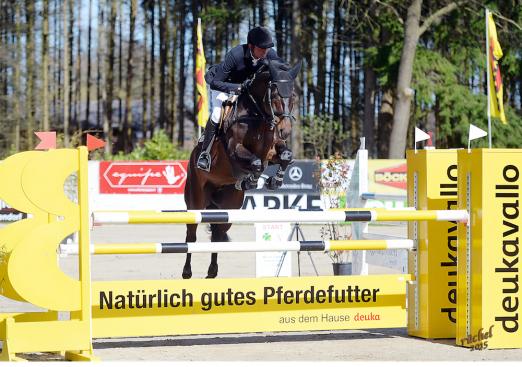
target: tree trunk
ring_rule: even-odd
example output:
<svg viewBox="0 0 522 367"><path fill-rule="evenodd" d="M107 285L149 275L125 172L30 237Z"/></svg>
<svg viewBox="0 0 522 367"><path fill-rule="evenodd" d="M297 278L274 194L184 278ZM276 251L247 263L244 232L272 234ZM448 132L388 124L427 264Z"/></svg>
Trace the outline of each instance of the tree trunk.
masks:
<svg viewBox="0 0 522 367"><path fill-rule="evenodd" d="M113 121L112 116L113 112L114 86L114 72L115 50L115 36L116 16L117 12L116 9L117 3L113 0L111 3L111 9L109 21L109 29L107 37L108 45L108 55L106 67L106 92L107 90L105 111L106 119L104 122L104 134L106 138L107 145L109 146L107 152L110 153L113 139L112 132L112 125Z"/></svg>
<svg viewBox="0 0 522 367"><path fill-rule="evenodd" d="M361 102L360 85L360 79L359 70L361 65L359 52L352 37L350 55L351 53L350 61L351 59L350 68L350 89L351 101L350 114L351 134L350 149L353 147L358 145L358 139L361 134L360 130L361 124L360 112L362 104Z"/></svg>
<svg viewBox="0 0 522 367"><path fill-rule="evenodd" d="M92 31L91 27L92 9L92 0L89 0L88 21L88 29L87 52L87 81L86 104L86 111L85 115L86 127L89 128L90 126L89 122L90 114L90 102L91 80L91 37Z"/></svg>
<svg viewBox="0 0 522 367"><path fill-rule="evenodd" d="M298 98L297 106L294 112L296 119L293 124L291 138L291 148L295 157L299 158L303 156L302 146L303 148L303 133L301 127L301 108L303 104L302 98L303 96L301 84L301 80L303 73L302 68L301 71L296 78L294 82L294 88ZM298 62L300 62L302 58L300 45L301 45L302 28L301 27L301 10L299 1L294 1L292 4L292 21L293 25L292 29L291 56L292 65Z"/></svg>
<svg viewBox="0 0 522 367"><path fill-rule="evenodd" d="M149 119L150 123L150 137L154 136L156 125L155 98L155 7L154 2L151 2L150 7L151 14L150 21L151 40L150 61L150 81L149 79L150 87L150 115Z"/></svg>
<svg viewBox="0 0 522 367"><path fill-rule="evenodd" d="M98 70L99 74L99 79L101 87L100 105L103 112L101 116L102 120L102 126L106 143L104 149L105 155L109 155L112 149L111 142L110 126L107 109L108 105L107 96L107 86L106 88L108 64L107 56L107 46L106 27L105 23L106 17L106 10L107 4L106 0L98 0L99 6L101 10L100 17L100 23L98 26L99 50L99 62L100 66Z"/></svg>
<svg viewBox="0 0 522 367"><path fill-rule="evenodd" d="M185 21L186 13L185 0L180 1L179 24L179 42L180 40L179 48L180 58L178 86L178 122L179 126L178 133L178 145L183 148L185 139L184 128L184 123L185 113L184 104L185 82L186 79L185 72Z"/></svg>
<svg viewBox="0 0 522 367"><path fill-rule="evenodd" d="M149 22L149 18L148 13L146 8L144 14L145 19L144 28L144 40L143 53L142 88L142 129L143 139L145 140L149 137L148 124L148 105L149 101L148 96L149 87L147 78L148 72L147 68L148 64L148 41L147 26Z"/></svg>
<svg viewBox="0 0 522 367"><path fill-rule="evenodd" d="M68 8L69 13L68 16L68 38L66 42L68 42L68 50L69 54L67 59L69 63L68 67L69 79L69 86L68 91L69 95L68 112L68 129L72 123L76 122L72 118L73 114L74 96L73 92L74 88L74 77L73 73L74 67L73 63L74 59L73 55L74 51L73 43L74 39L74 6L75 0L64 0L69 1Z"/></svg>
<svg viewBox="0 0 522 367"><path fill-rule="evenodd" d="M340 17L340 6L334 6L334 31L332 43L332 54L331 63L333 74L333 120L338 121L340 120L340 55L340 50L341 46L340 39L342 32ZM345 129L348 127L344 127Z"/></svg>
<svg viewBox="0 0 522 367"><path fill-rule="evenodd" d="M383 93L381 102L381 106L380 111L378 117L378 143L377 147L378 151L378 158L388 158L389 154L389 138L391 133L393 122L393 91L390 89L386 89Z"/></svg>
<svg viewBox="0 0 522 367"><path fill-rule="evenodd" d="M96 104L97 108L96 119L96 127L98 130L102 126L101 121L102 113L102 109L104 105L104 99L102 102L102 88L101 88L104 64L103 61L105 56L103 52L104 34L104 4L99 0L98 6L97 27L97 33L98 31L97 40L97 49L96 53L97 70L96 95Z"/></svg>
<svg viewBox="0 0 522 367"><path fill-rule="evenodd" d="M165 129L166 125L166 105L165 101L166 95L166 86L167 54L167 24L168 20L166 15L168 6L165 1L159 1L159 48L160 52L159 79L159 125L160 129Z"/></svg>
<svg viewBox="0 0 522 367"><path fill-rule="evenodd" d="M34 139L33 137L35 129L35 120L34 101L35 89L34 66L34 44L33 35L35 31L34 26L34 1L30 0L26 0L25 5L27 30L26 31L26 76L27 80L26 91L26 107L27 115L26 113L27 131L27 149L34 149Z"/></svg>
<svg viewBox="0 0 522 367"><path fill-rule="evenodd" d="M22 95L20 83L21 77L20 68L21 70L22 49L21 32L22 34L21 25L22 23L20 6L19 2L15 2L15 19L16 21L15 32L16 52L14 70L13 88L14 98L14 118L15 124L13 141L14 143L14 149L16 152L20 152L21 124L22 119L21 100Z"/></svg>
<svg viewBox="0 0 522 367"><path fill-rule="evenodd" d="M69 49L68 35L69 27L68 29L69 0L63 0L63 8L62 12L63 20L64 47L63 68L64 81L63 86L63 121L64 141L64 145L66 148L69 147L69 101L70 103L69 86L70 77L69 70Z"/></svg>
<svg viewBox="0 0 522 367"><path fill-rule="evenodd" d="M375 122L375 108L376 82L376 74L372 66L366 65L364 68L364 112L363 131L363 135L365 138L366 146L370 157L373 157L376 152L374 139L375 130L374 132Z"/></svg>
<svg viewBox="0 0 522 367"><path fill-rule="evenodd" d="M60 118L59 108L59 104L61 100L61 82L60 78L61 72L61 34L62 36L61 27L61 15L60 11L61 7L60 0L54 0L53 32L54 45L53 46L53 59L51 64L53 81L51 85L52 89L52 120L51 124Z"/></svg>
<svg viewBox="0 0 522 367"><path fill-rule="evenodd" d="M43 0L43 18L42 41L42 106L41 104L42 112L42 126L44 131L49 131L50 128L49 119L49 59L48 61L49 53L48 40L49 32L49 4L48 0Z"/></svg>
<svg viewBox="0 0 522 367"><path fill-rule="evenodd" d="M413 72L413 64L419 36L420 21L422 0L413 0L408 8L407 16L404 33L405 37L401 57L398 76L395 107L393 121L393 127L390 139L389 158L394 159L400 159L404 158L410 112L411 101L414 93L410 86Z"/></svg>
<svg viewBox="0 0 522 367"><path fill-rule="evenodd" d="M79 138L81 138L82 130L81 116L79 119L79 112L81 108L81 90L82 82L81 59L81 40L82 10L82 0L78 0L78 6L77 27L78 31L77 42L76 74L75 81L75 93L74 116L74 120L77 125L78 129L77 133Z"/></svg>
<svg viewBox="0 0 522 367"><path fill-rule="evenodd" d="M117 129L122 135L124 134L122 126L123 122L123 93L124 89L123 84L123 64L124 60L123 51L123 32L122 28L123 24L123 0L119 0L119 8L118 25L119 29L118 42L118 89L117 96L118 104ZM119 136L117 141L120 141L119 147L124 151L124 142L125 138L123 136Z"/></svg>
<svg viewBox="0 0 522 367"><path fill-rule="evenodd" d="M398 159L403 158L405 153L410 113L411 101L415 91L410 87L413 73L413 66L417 44L420 36L434 23L439 21L445 15L451 12L458 7L458 3L454 2L450 3L439 9L426 19L420 27L420 23L422 0L413 0L408 8L404 32L405 36L404 40L404 44L401 55L397 85L396 100L393 121L393 127L390 139L390 143L389 158L394 158Z"/></svg>
<svg viewBox="0 0 522 367"><path fill-rule="evenodd" d="M314 101L314 111L315 115L326 114L325 107L326 74L325 65L326 67L326 41L327 19L327 4L322 0L321 1L318 13L318 22L317 45L317 84Z"/></svg>
<svg viewBox="0 0 522 367"><path fill-rule="evenodd" d="M175 116L177 115L176 96L176 82L177 48L177 38L178 34L177 27L173 26L172 29L172 46L171 62L169 67L170 83L171 84L170 91L170 114L169 121L171 125L169 132L169 137L171 142L176 143L177 141L177 137L175 137L176 124L175 123ZM175 8L173 5L172 18L172 24L175 25L177 20Z"/></svg>
<svg viewBox="0 0 522 367"><path fill-rule="evenodd" d="M125 117L122 137L124 141L124 148L126 153L130 153L132 146L132 104L131 106L132 83L134 75L133 55L135 40L134 42L135 23L137 12L137 0L131 0L130 7L131 5L130 14L129 37L129 46L127 64L126 99L125 103L126 107Z"/></svg>

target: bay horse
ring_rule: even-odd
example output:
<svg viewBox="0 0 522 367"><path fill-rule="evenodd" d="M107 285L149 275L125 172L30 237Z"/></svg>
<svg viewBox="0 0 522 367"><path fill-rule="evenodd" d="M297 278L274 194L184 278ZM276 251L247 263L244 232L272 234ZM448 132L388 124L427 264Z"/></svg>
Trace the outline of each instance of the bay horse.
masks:
<svg viewBox="0 0 522 367"><path fill-rule="evenodd" d="M297 98L293 90L295 78L301 67L300 62L291 68L282 63L266 61L250 80L250 86L238 96L228 115L223 118L210 151L211 165L209 173L197 168L196 162L201 150L201 141L193 150L190 157L184 194L187 210L220 209L238 209L242 207L246 190L257 188L258 180L267 164L279 164L278 170L275 175L266 180L266 187L271 190L281 187L286 169L293 161L293 155L286 142L291 133L294 106ZM227 232L232 224L211 224L211 242L229 242ZM207 278L215 278L218 272L217 253L212 253ZM187 224L186 242L196 242L197 224ZM191 261L191 254L188 252L182 274L183 279L192 278Z"/></svg>

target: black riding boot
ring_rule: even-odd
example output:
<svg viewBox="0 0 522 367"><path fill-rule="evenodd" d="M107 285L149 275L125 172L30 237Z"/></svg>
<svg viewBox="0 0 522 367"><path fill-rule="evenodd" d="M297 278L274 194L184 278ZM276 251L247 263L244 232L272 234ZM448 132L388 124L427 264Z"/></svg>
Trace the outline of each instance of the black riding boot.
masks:
<svg viewBox="0 0 522 367"><path fill-rule="evenodd" d="M197 161L197 166L198 168L206 171L210 171L211 162L210 149L212 140L213 142L218 125L209 119L205 128L204 133L204 137L202 145L200 154Z"/></svg>

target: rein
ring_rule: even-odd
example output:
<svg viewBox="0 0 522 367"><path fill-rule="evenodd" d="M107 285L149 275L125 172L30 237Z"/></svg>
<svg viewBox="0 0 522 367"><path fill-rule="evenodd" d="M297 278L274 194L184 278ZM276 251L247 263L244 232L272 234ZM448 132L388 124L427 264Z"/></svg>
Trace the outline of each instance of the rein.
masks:
<svg viewBox="0 0 522 367"><path fill-rule="evenodd" d="M270 115L265 113L251 94L248 88L246 92L248 96L254 105L260 115L265 118L270 125L269 127L272 131L278 124L275 120L276 116L273 109L272 104L272 97L271 93L272 81L269 81L267 90L264 95L263 102L267 102L268 98L268 104L270 108ZM288 118L294 121L297 119L290 113L284 113L278 116L280 122L284 118ZM257 72L252 79L252 83L254 81L257 74ZM281 82L287 82L287 80L281 80ZM282 140L282 136L278 136L281 138Z"/></svg>

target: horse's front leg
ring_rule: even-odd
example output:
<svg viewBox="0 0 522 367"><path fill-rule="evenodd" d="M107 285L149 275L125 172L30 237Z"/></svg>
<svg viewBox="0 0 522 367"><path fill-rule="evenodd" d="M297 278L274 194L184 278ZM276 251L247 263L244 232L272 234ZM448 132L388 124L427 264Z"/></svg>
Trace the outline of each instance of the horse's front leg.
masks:
<svg viewBox="0 0 522 367"><path fill-rule="evenodd" d="M273 161L277 164L278 162L279 166L275 175L268 178L265 185L269 190L275 190L281 187L283 183L283 180L287 167L294 162L293 155L292 151L283 143L276 145L277 155Z"/></svg>
<svg viewBox="0 0 522 367"><path fill-rule="evenodd" d="M262 173L264 169L261 159L251 152L241 144L237 144L235 148L234 153L238 159L249 162L250 169L252 173L244 179L236 184L236 189L241 190L248 190L257 188L257 184L258 180Z"/></svg>

